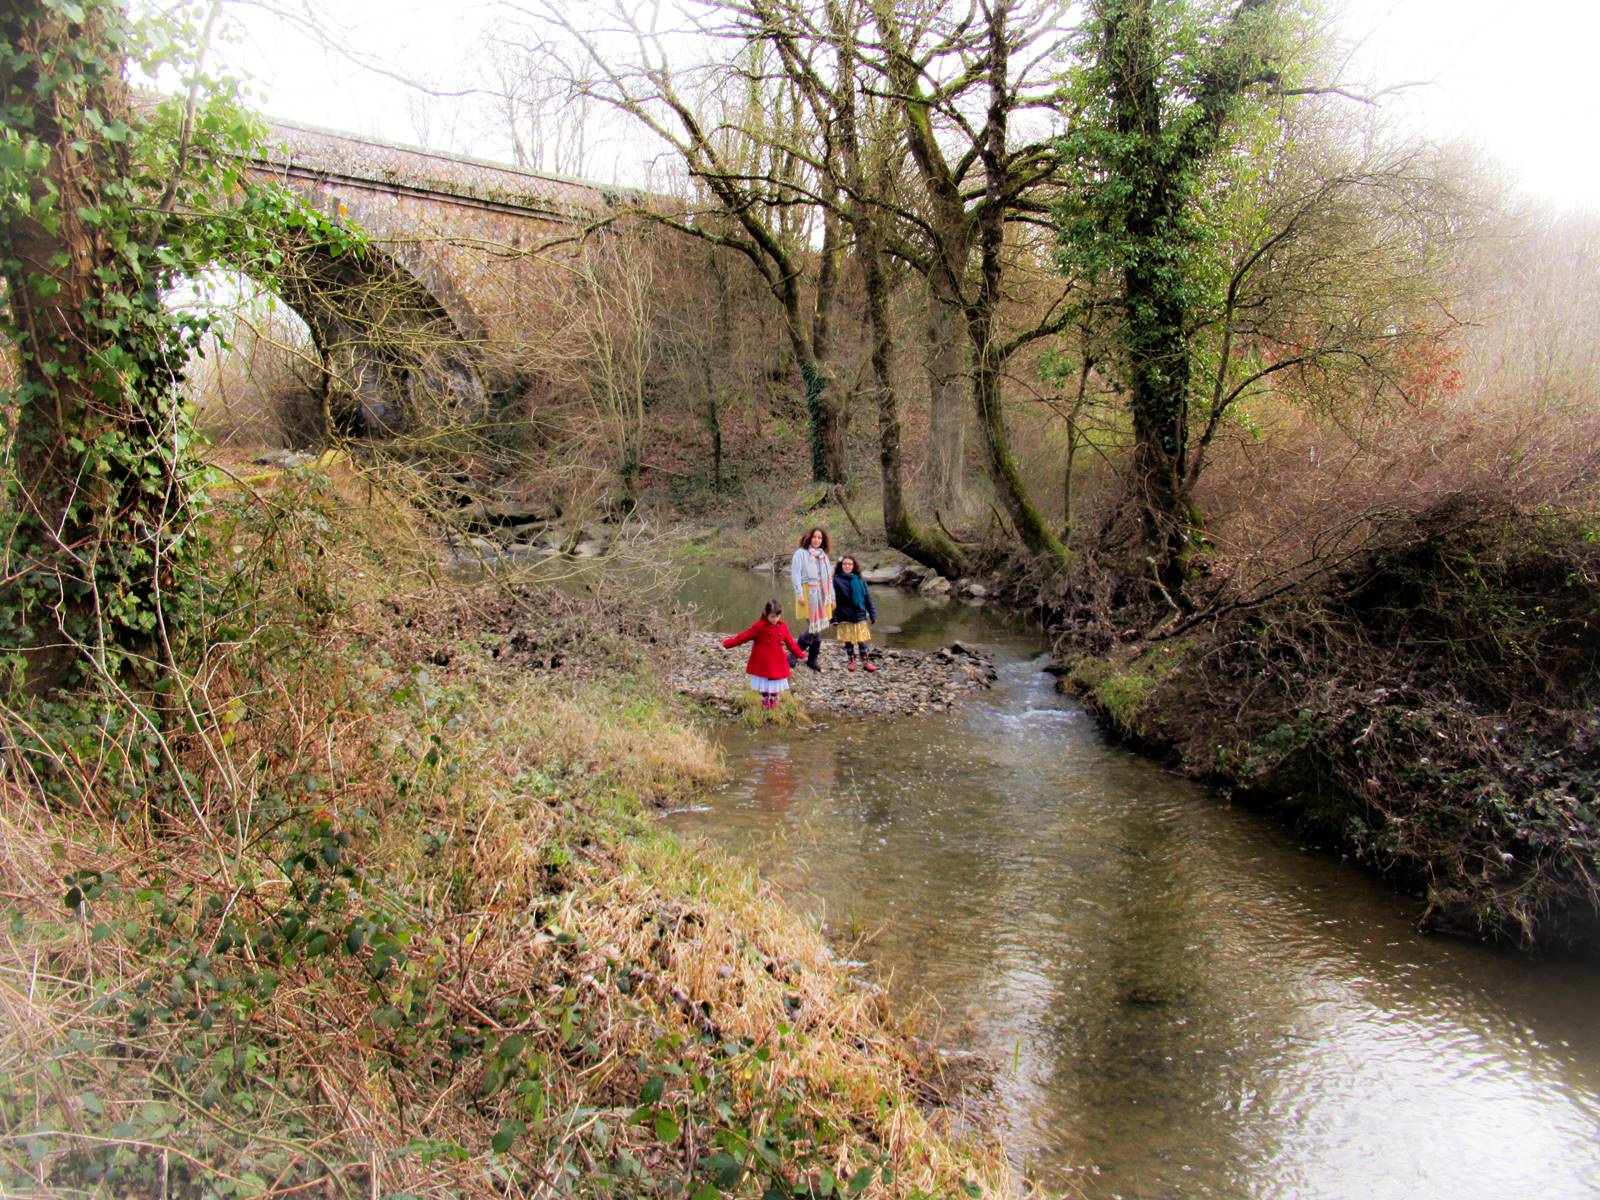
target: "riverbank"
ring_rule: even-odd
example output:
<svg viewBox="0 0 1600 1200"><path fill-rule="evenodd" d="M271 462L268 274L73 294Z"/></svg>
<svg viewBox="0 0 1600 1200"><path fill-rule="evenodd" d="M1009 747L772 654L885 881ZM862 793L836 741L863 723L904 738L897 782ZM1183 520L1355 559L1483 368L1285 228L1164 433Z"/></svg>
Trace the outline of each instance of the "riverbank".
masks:
<svg viewBox="0 0 1600 1200"><path fill-rule="evenodd" d="M0 1038L0 1175L8 1192L249 1195L310 1189L329 1195L725 1195L850 1186L866 1196L1008 1195L1010 1174L994 1145L958 1142L939 1108L939 1071L882 1004L837 967L822 940L746 873L682 850L651 814L718 777L718 753L656 678L660 630L620 594L441 581L402 504L371 510L357 490L312 471L232 496L212 535L230 554L216 591L233 605L184 671L145 696L147 721L104 697L7 722L14 781L30 770L39 791L9 784L0 807L0 886L9 900L0 981L8 1019Z"/></svg>
<svg viewBox="0 0 1600 1200"><path fill-rule="evenodd" d="M1600 723L1600 554L1591 526L1545 514L1440 512L1328 577L1253 607L1228 610L1167 637L1136 639L1072 658L1069 682L1109 729L1192 776L1213 783L1295 826L1306 837L1367 864L1422 900L1419 926L1527 946L1600 952Z"/></svg>

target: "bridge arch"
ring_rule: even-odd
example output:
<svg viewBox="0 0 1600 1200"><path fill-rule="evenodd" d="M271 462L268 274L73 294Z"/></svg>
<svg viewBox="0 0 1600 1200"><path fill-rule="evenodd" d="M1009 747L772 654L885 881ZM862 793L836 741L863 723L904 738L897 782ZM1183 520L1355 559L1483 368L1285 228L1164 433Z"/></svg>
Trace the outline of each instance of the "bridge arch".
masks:
<svg viewBox="0 0 1600 1200"><path fill-rule="evenodd" d="M358 226L370 238L370 250L357 261L322 255L308 244L292 265L299 280L284 290L284 299L308 322L325 363L330 412L347 426L377 432L430 422L437 415L450 426L489 412L488 394L511 395L526 384L523 350L540 343L544 315L529 300L550 268L588 229L645 205L658 208L663 198L296 122L271 121L266 143L243 158L248 177L290 188L325 215Z"/></svg>
<svg viewBox="0 0 1600 1200"><path fill-rule="evenodd" d="M473 336L467 311L458 306L455 314L443 299L396 256L370 243L357 252L334 253L329 246L310 237L289 245L275 274L278 294L307 324L322 365L321 395L327 431L377 436L395 435L432 420L467 421L482 415L487 395L476 357L482 336Z"/></svg>

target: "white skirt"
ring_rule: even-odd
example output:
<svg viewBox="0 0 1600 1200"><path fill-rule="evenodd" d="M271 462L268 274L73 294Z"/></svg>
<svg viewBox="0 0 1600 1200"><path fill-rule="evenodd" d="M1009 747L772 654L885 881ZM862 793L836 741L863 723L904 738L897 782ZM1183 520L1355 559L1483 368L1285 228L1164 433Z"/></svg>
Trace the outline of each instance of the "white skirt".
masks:
<svg viewBox="0 0 1600 1200"><path fill-rule="evenodd" d="M747 678L752 689L763 695L775 695L788 690L790 686L788 679L771 679L752 674L748 674Z"/></svg>

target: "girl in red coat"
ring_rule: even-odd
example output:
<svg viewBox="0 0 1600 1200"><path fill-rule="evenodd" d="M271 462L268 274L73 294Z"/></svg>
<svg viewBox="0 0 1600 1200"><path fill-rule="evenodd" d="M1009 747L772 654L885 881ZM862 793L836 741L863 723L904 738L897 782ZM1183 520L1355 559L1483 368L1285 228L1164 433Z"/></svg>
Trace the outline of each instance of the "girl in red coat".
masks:
<svg viewBox="0 0 1600 1200"><path fill-rule="evenodd" d="M721 642L725 648L733 648L745 642L753 642L746 668L750 686L761 696L762 708L775 708L780 694L789 688L790 665L785 650L801 658L806 653L796 643L782 617L782 607L776 599L766 602L760 618L746 630Z"/></svg>

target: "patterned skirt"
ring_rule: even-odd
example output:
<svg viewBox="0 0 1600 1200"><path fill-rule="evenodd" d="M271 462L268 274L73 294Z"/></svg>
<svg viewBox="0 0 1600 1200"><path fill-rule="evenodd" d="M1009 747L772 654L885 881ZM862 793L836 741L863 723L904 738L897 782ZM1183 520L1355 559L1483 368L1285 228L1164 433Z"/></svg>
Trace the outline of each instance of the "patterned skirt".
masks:
<svg viewBox="0 0 1600 1200"><path fill-rule="evenodd" d="M772 679L748 673L747 678L751 688L762 695L775 695L788 690L790 686L788 679Z"/></svg>
<svg viewBox="0 0 1600 1200"><path fill-rule="evenodd" d="M870 623L865 621L859 622L840 622L835 625L837 640L842 643L853 644L864 644L871 641Z"/></svg>
<svg viewBox="0 0 1600 1200"><path fill-rule="evenodd" d="M821 584L808 582L804 586L804 594L808 609L808 618L807 632L819 633L830 627L831 607L827 602L826 594Z"/></svg>

